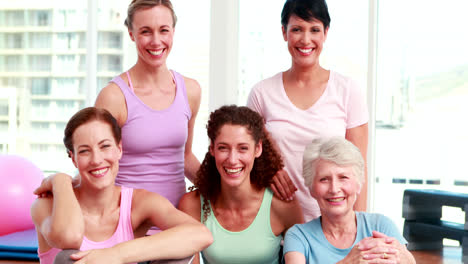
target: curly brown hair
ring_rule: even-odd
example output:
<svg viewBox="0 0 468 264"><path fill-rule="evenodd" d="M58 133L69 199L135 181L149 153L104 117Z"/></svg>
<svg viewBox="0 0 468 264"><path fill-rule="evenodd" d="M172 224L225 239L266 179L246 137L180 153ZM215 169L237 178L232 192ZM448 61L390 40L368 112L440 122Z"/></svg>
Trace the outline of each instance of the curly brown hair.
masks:
<svg viewBox="0 0 468 264"><path fill-rule="evenodd" d="M210 142L210 148L219 134L221 129L225 125L239 125L245 127L253 138L256 144L262 141L262 152L260 156L256 158L250 175L251 184L257 189L261 189L269 186L275 173L282 169L284 165L280 154L273 140L265 127L263 118L256 112L246 107L232 105L227 106L223 106L211 113L207 126L207 131ZM220 194L221 188L220 175L217 169L215 159L208 150L202 163L196 175L194 182L195 187L205 200L203 204L204 217L203 222L205 221L210 212L210 202L214 203Z"/></svg>

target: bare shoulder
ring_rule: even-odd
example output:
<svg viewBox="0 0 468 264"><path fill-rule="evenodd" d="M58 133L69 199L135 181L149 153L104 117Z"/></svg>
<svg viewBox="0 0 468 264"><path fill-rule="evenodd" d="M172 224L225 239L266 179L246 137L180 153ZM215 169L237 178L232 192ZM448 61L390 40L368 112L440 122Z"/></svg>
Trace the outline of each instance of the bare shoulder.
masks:
<svg viewBox="0 0 468 264"><path fill-rule="evenodd" d="M196 93L200 94L201 92L201 88L198 82L194 79L187 77L183 76L186 88L188 93Z"/></svg>
<svg viewBox="0 0 468 264"><path fill-rule="evenodd" d="M120 88L114 82L110 83L101 90L98 95L95 102L95 107L103 108L109 111L118 121L120 126L126 121L126 104L125 97Z"/></svg>
<svg viewBox="0 0 468 264"><path fill-rule="evenodd" d="M111 82L100 91L97 97L95 105L98 107L101 106L97 104L105 103L109 101L121 99L119 100L125 100L124 96L119 86L115 83Z"/></svg>
<svg viewBox="0 0 468 264"><path fill-rule="evenodd" d="M195 190L187 193L183 195L179 202L178 209L190 215L196 219L200 221L201 207L200 199L200 195L198 191Z"/></svg>
<svg viewBox="0 0 468 264"><path fill-rule="evenodd" d="M300 205L297 199L288 202L280 199L273 195L272 203L271 207L274 214L284 223L285 223L288 228L294 224L298 223L302 223L304 222L302 210Z"/></svg>
<svg viewBox="0 0 468 264"><path fill-rule="evenodd" d="M183 76L186 88L188 100L191 107L192 111L197 110L198 110L200 104L201 98L201 88L198 82L196 80Z"/></svg>
<svg viewBox="0 0 468 264"><path fill-rule="evenodd" d="M195 190L184 194L181 199L180 199L178 208L183 211L185 207L193 207L198 205L199 208L200 206L200 197L199 192Z"/></svg>

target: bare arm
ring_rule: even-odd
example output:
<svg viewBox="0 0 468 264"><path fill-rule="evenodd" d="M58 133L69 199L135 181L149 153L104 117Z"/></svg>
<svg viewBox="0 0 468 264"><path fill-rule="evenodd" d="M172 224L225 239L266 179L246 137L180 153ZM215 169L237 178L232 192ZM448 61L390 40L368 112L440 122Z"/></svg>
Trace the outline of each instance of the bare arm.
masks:
<svg viewBox="0 0 468 264"><path fill-rule="evenodd" d="M279 198L274 197L272 201L271 208L271 223L273 232L277 235L281 234L285 235L287 230L295 224L300 224L304 223L304 219L301 207L297 199L290 202L286 202L278 199Z"/></svg>
<svg viewBox="0 0 468 264"><path fill-rule="evenodd" d="M200 163L193 153L192 151L193 135L194 127L197 114L200 106L201 96L201 89L198 83L194 79L185 78L186 85L187 89L187 95L192 114L191 118L188 123L188 134L187 141L185 145L185 151L184 156L185 160L184 169L186 177L193 183L196 173L200 167Z"/></svg>
<svg viewBox="0 0 468 264"><path fill-rule="evenodd" d="M40 251L44 252L52 247L59 248L79 248L82 242L84 231L84 221L80 206L73 191L72 178L65 174L56 174L43 180L41 186L35 190L34 194L42 194L48 192L52 192L52 197L38 198L31 207L31 214L37 231L40 236L39 243Z"/></svg>
<svg viewBox="0 0 468 264"><path fill-rule="evenodd" d="M201 208L200 197L196 191L191 192L187 193L180 199L178 209L186 213L195 219L199 221L201 221ZM195 256L192 262L194 264L199 264L200 262L200 258L199 254L195 254Z"/></svg>
<svg viewBox="0 0 468 264"><path fill-rule="evenodd" d="M353 143L354 145L358 147L362 154L364 159L365 166L364 183L361 188L361 191L354 206L354 210L359 211L367 211L367 189L368 185L367 174L367 158L368 136L368 125L367 123L360 126L346 130L346 139Z"/></svg>
<svg viewBox="0 0 468 264"><path fill-rule="evenodd" d="M299 252L291 251L292 252L287 252L284 257L285 261L286 264L305 264L306 262L305 256Z"/></svg>
<svg viewBox="0 0 468 264"><path fill-rule="evenodd" d="M188 215L174 208L168 200L157 194L142 190L135 190L132 204L137 208L132 208L132 222L142 224L148 221L165 231L149 236L139 238L121 243L109 249L87 251L72 255L72 259L78 260L75 264L88 263L102 263L104 258L106 263L112 263L111 258L117 263L121 263L138 262L150 260L173 259L181 259L195 254L211 244L212 240L211 234L206 227Z"/></svg>

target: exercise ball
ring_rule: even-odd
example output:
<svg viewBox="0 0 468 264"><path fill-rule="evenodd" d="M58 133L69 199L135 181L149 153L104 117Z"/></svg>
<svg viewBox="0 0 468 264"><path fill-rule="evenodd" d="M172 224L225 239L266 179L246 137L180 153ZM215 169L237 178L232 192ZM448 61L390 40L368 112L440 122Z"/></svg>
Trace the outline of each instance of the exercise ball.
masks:
<svg viewBox="0 0 468 264"><path fill-rule="evenodd" d="M30 214L30 207L37 196L32 193L40 184L43 178L43 172L30 161L22 157L13 155L0 155L0 236L7 234L32 228L34 227Z"/></svg>

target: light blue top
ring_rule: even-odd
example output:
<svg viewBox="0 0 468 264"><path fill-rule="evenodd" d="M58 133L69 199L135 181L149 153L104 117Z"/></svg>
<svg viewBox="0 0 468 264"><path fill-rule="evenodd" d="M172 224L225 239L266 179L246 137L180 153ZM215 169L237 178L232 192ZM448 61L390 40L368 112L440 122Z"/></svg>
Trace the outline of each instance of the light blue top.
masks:
<svg viewBox="0 0 468 264"><path fill-rule="evenodd" d="M288 252L295 251L304 255L307 263L311 264L315 263L319 264L336 263L344 258L350 252L354 245L363 239L372 236L372 231L378 231L396 239L402 244L406 244L407 242L398 230L394 223L386 216L379 214L374 214L362 212L356 212L357 230L356 239L351 247L344 249L337 248L328 242L323 232L321 225L321 217L318 218L304 224L297 224L290 228L285 236L284 249L284 255Z"/></svg>

